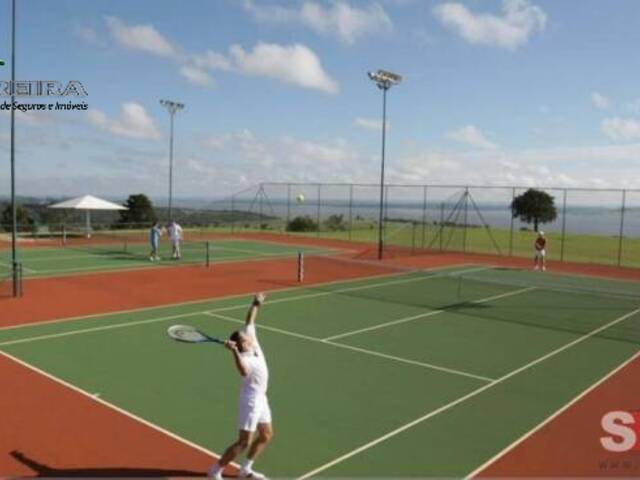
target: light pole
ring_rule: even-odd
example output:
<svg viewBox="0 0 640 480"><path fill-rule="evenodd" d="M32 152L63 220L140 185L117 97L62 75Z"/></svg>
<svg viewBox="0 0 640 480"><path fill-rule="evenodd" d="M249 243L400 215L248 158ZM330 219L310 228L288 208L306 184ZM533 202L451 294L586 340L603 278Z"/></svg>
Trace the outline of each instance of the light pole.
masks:
<svg viewBox="0 0 640 480"><path fill-rule="evenodd" d="M173 177L173 141L174 121L174 117L176 113L184 108L184 104L168 100L160 100L160 104L166 108L170 115L170 151L169 174L169 181L168 220L170 221L173 219L172 212Z"/></svg>
<svg viewBox="0 0 640 480"><path fill-rule="evenodd" d="M384 195L385 156L386 126L386 95L387 91L391 86L399 84L403 78L399 75L385 70L379 70L376 72L368 72L369 79L374 81L378 87L383 93L383 106L382 129L382 142L381 165L380 198L378 237L378 259L382 261L383 255L383 247Z"/></svg>
<svg viewBox="0 0 640 480"><path fill-rule="evenodd" d="M11 103L12 107L10 113L10 165L11 187L12 230L11 241L12 267L12 276L13 296L17 297L21 295L20 284L21 280L19 277L19 267L16 248L17 238L17 215L15 169L15 111L14 107L15 101L15 73L16 13L16 1L12 0L12 5L11 36L12 40L11 61Z"/></svg>

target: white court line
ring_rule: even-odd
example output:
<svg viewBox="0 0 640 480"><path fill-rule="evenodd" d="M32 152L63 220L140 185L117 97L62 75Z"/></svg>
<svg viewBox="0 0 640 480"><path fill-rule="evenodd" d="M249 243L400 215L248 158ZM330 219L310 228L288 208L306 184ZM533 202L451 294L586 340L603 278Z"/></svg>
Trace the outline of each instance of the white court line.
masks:
<svg viewBox="0 0 640 480"><path fill-rule="evenodd" d="M491 382L495 379L462 371L428 363L416 361L379 352L344 344L332 342L309 336L296 333L258 323L257 327L266 330L311 341L322 344L358 352L407 364L424 367L430 369L475 379L487 382ZM207 311L207 315L224 320L240 324L245 324L243 320Z"/></svg>
<svg viewBox="0 0 640 480"><path fill-rule="evenodd" d="M322 340L330 341L358 334L388 327L439 314L446 312L446 309L439 309L424 313L372 326L327 337ZM480 304L507 297L516 295L535 289L535 287L526 287L524 288L470 302L468 303L476 304Z"/></svg>
<svg viewBox="0 0 640 480"><path fill-rule="evenodd" d="M0 354L18 364L47 378L88 398L93 401L98 403L146 426L175 440L185 445L201 452L215 458L219 458L220 455L202 446L184 438L145 419L104 400L101 397L86 391L47 372L16 357L6 352L0 350ZM236 468L240 467L235 463L231 464Z"/></svg>
<svg viewBox="0 0 640 480"><path fill-rule="evenodd" d="M209 309L196 312L178 314L169 316L122 323L76 330L66 332L56 333L14 340L0 343L0 346L11 345L20 343L24 343L81 334L139 325L159 322L184 316L200 315L212 312L223 312L243 308L247 308L246 304L241 304L213 309ZM299 295L286 297L268 301L268 304L273 304L331 295L335 293L339 293L378 287L392 284L405 283L409 281L426 280L449 275L449 272L444 274L435 274L430 276L396 280L326 291L324 292ZM41 324L30 324L35 327Z"/></svg>
<svg viewBox="0 0 640 480"><path fill-rule="evenodd" d="M582 392L573 399L542 422L506 447L497 454L468 474L463 477L468 479L476 476L495 462L504 456L551 422L591 392L628 365L640 357L640 350L632 356Z"/></svg>
<svg viewBox="0 0 640 480"><path fill-rule="evenodd" d="M143 312L176 307L218 302L239 298L249 297L252 294L246 293L232 295L187 301L150 307L145 307L121 310L110 312L60 318L31 323L27 323L0 327L0 331L35 327L36 326L70 322L133 313ZM335 280L321 283L311 284L311 287L324 287L339 284L348 284L366 281L371 281L382 278L398 277L404 275L395 272L360 278ZM434 272L467 266L472 264L459 264L454 266L440 266L421 270L421 272ZM301 287L285 287L277 289L268 290L269 293L285 293L291 291L300 290ZM455 269L448 273L456 273ZM483 267L488 269L493 267ZM274 301L270 299L270 304Z"/></svg>
<svg viewBox="0 0 640 480"><path fill-rule="evenodd" d="M487 384L449 403L429 412L424 415L357 448L298 477L298 480L303 480L314 476L391 438L417 425L466 401L524 371L556 355L617 324L639 313L640 307L610 322L534 360Z"/></svg>

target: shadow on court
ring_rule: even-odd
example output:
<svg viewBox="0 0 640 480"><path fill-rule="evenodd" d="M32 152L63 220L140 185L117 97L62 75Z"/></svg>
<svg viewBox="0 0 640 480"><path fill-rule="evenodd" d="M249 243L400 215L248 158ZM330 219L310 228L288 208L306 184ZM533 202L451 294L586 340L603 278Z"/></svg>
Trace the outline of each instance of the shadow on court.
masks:
<svg viewBox="0 0 640 480"><path fill-rule="evenodd" d="M33 470L37 477L66 477L75 478L79 477L92 478L98 478L115 477L119 478L144 477L205 477L207 472L199 472L187 470L178 470L146 468L113 467L95 468L72 468L60 469L40 462L30 457L19 451L12 451L10 454L14 459Z"/></svg>

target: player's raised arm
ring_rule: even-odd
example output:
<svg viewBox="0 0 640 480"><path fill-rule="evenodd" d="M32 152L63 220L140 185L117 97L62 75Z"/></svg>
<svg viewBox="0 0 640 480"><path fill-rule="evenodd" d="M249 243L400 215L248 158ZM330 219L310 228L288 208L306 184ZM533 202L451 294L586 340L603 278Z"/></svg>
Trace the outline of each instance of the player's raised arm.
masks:
<svg viewBox="0 0 640 480"><path fill-rule="evenodd" d="M246 324L249 325L254 324L257 317L257 314L260 307L264 302L267 296L263 293L257 293L255 296L247 313L246 320Z"/></svg>

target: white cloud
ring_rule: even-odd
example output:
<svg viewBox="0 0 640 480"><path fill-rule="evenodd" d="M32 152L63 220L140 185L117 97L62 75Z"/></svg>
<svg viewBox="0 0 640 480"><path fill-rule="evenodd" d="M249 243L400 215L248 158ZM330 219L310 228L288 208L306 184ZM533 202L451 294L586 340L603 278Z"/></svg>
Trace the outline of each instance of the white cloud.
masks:
<svg viewBox="0 0 640 480"><path fill-rule="evenodd" d="M501 16L488 13L475 13L471 11L463 4L450 2L439 5L433 10L436 17L446 26L451 28L470 43L487 45L510 49L515 49L526 43L531 35L538 31L544 30L547 20L547 15L540 7L530 4L528 0L503 0L503 11Z"/></svg>
<svg viewBox="0 0 640 480"><path fill-rule="evenodd" d="M285 46L276 44L258 43L252 51L245 51L240 45L233 45L230 49L230 57L233 61L234 69L245 75L270 77L286 83L305 88L317 89L329 93L337 93L339 89L337 82L330 77L324 70L318 57L312 50L305 46L300 44Z"/></svg>
<svg viewBox="0 0 640 480"><path fill-rule="evenodd" d="M122 46L132 50L137 50L156 55L166 57L176 57L178 49L172 43L156 30L153 25L127 25L117 17L107 16L105 21L110 32L115 41Z"/></svg>
<svg viewBox="0 0 640 480"><path fill-rule="evenodd" d="M187 65L183 65L180 69L180 74L193 84L199 86L209 86L213 84L213 78L204 70L195 66Z"/></svg>
<svg viewBox="0 0 640 480"><path fill-rule="evenodd" d="M604 110L608 109L610 106L610 102L609 98L605 96L598 92L592 92L591 96L591 100L595 107L599 109Z"/></svg>
<svg viewBox="0 0 640 480"><path fill-rule="evenodd" d="M193 55L193 61L196 66L200 68L208 68L212 70L229 71L233 68L229 59L223 55L219 53L214 51L209 50L201 54Z"/></svg>
<svg viewBox="0 0 640 480"><path fill-rule="evenodd" d="M357 117L354 121L354 125L360 128L377 131L381 131L382 127L382 121L377 119ZM390 127L390 123L387 119L386 128L389 129Z"/></svg>
<svg viewBox="0 0 640 480"><path fill-rule="evenodd" d="M371 3L367 8L360 8L343 1L333 1L330 6L325 7L319 3L311 1L305 1L298 7L289 8L275 5L258 5L250 0L244 2L245 10L252 14L256 20L263 22L280 23L297 23L305 26L319 33L330 36L335 36L347 44L352 44L360 37L371 34L378 34L382 32L389 32L394 25L382 6L377 3Z"/></svg>
<svg viewBox="0 0 640 480"><path fill-rule="evenodd" d="M636 99L628 104L627 107L630 110L635 113L640 113L640 99Z"/></svg>
<svg viewBox="0 0 640 480"><path fill-rule="evenodd" d="M161 137L160 132L153 118L147 112L142 105L135 102L127 102L122 105L121 110L121 114L119 118L109 118L104 112L94 109L87 111L89 121L92 125L116 135L142 139L157 140Z"/></svg>
<svg viewBox="0 0 640 480"><path fill-rule="evenodd" d="M465 144L474 147L488 150L497 148L497 145L488 140L485 136L479 129L472 125L467 125L458 130L450 132L447 137L459 143Z"/></svg>
<svg viewBox="0 0 640 480"><path fill-rule="evenodd" d="M640 122L634 119L614 117L615 118L608 118L603 120L601 126L604 133L613 140L620 141L631 141L640 140Z"/></svg>

